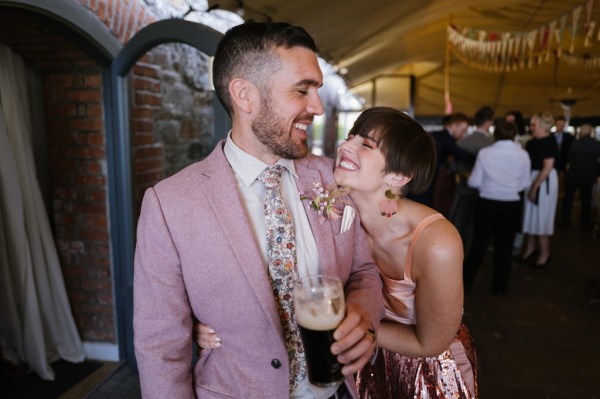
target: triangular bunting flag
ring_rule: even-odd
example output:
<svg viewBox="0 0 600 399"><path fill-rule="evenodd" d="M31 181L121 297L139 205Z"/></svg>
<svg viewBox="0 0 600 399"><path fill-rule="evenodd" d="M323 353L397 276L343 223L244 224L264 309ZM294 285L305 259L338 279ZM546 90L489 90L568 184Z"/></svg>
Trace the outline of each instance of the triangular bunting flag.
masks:
<svg viewBox="0 0 600 399"><path fill-rule="evenodd" d="M576 34L577 33L578 21L582 10L582 6L580 6L573 10L572 15L573 24L572 25L572 31L571 42L570 51L571 55L574 51L574 47Z"/></svg>

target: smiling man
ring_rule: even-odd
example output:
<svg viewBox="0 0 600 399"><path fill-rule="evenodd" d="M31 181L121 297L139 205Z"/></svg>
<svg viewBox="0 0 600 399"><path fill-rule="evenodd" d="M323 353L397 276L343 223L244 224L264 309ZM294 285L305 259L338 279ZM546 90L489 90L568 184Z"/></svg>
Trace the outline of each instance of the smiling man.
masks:
<svg viewBox="0 0 600 399"><path fill-rule="evenodd" d="M145 195L138 227L134 281L134 319L135 345L143 397L148 398L258 398L304 398L357 397L352 376L368 361L376 345L374 332L383 314L380 279L369 253L366 236L357 218L349 230L341 232L341 220L327 219L321 222L317 213L299 199L317 183L327 186L333 184L333 160L308 154L306 131L315 116L324 112L317 90L324 79L317 60L315 43L304 29L286 24L249 22L231 29L219 44L213 65L215 91L232 119L232 130L207 158L150 188ZM297 325L289 290L297 278L315 274L337 275L345 286L346 316L335 332L331 351L343 365L344 383L323 387L313 385L307 380L303 348L296 335ZM223 341L219 348L205 351L192 367L192 331L194 318L211 326ZM271 228L273 217L268 211L275 205L279 227ZM273 254L278 252L287 254L284 264Z"/></svg>

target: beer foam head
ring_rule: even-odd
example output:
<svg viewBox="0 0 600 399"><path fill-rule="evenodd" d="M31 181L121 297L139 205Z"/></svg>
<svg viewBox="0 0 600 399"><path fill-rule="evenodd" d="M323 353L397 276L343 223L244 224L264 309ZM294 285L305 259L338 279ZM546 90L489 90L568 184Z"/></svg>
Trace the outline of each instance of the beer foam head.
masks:
<svg viewBox="0 0 600 399"><path fill-rule="evenodd" d="M340 324L344 317L344 309L343 298L341 298L342 303L335 306L327 303L310 303L296 304L295 311L298 324L303 327L315 331L326 331L335 329Z"/></svg>

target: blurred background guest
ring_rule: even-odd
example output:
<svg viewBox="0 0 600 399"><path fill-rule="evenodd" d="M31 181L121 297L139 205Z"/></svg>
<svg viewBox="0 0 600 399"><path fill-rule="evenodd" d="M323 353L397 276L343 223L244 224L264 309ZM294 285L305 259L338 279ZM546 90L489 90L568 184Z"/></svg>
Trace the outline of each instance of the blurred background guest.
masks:
<svg viewBox="0 0 600 399"><path fill-rule="evenodd" d="M550 130L554 123L552 114L542 112L532 115L530 123L533 138L527 142L526 149L529 154L531 162L531 174L532 184L525 192L525 203L523 221L523 231L526 235L519 260L526 261L532 260L531 266L539 268L547 267L550 259L550 237L554 232L554 220L556 209L558 193L558 180L556 171L554 167L558 149L555 138L551 135Z"/></svg>
<svg viewBox="0 0 600 399"><path fill-rule="evenodd" d="M512 251L514 239L520 223L521 205L519 193L531 184L530 170L531 164L528 153L514 140L518 130L514 123L502 122L494 131L494 144L479 151L476 162L468 181L468 186L479 190L479 198L476 204L474 218L474 234L471 248L465 260L464 273L464 285L466 293L470 293L475 277L483 259L489 238L492 237L494 250L492 290L494 295L504 295L507 289L512 265Z"/></svg>
<svg viewBox="0 0 600 399"><path fill-rule="evenodd" d="M531 136L527 130L525 120L521 112L516 110L512 110L505 114L504 119L506 122L510 122L515 124L517 128L517 134L514 140L520 144L524 149L526 144L531 138Z"/></svg>
<svg viewBox="0 0 600 399"><path fill-rule="evenodd" d="M587 229L591 229L592 225L591 218L592 194L593 186L596 180L598 159L600 158L600 142L594 139L594 129L592 125L588 124L584 124L580 126L578 139L572 144L566 160L566 165L565 192L562 207L561 226L570 227L570 219L575 192L579 190L581 207L580 220L582 228Z"/></svg>
<svg viewBox="0 0 600 399"><path fill-rule="evenodd" d="M557 144L558 148L558 153L557 158L555 164L555 168L560 176L565 170L566 165L570 147L576 138L571 134L566 131L566 126L567 120L562 116L558 116L555 120L555 130L553 134Z"/></svg>
<svg viewBox="0 0 600 399"><path fill-rule="evenodd" d="M419 194L411 193L408 197L413 200L433 208L447 217L454 197L454 190L456 185L451 167L452 159L463 159L468 162L474 162L474 157L466 151L459 147L456 142L464 137L469 127L469 118L461 112L446 116L442 121L444 129L431 133L435 141L436 153L437 154L433 179L425 191Z"/></svg>
<svg viewBox="0 0 600 399"><path fill-rule="evenodd" d="M420 194L411 194L409 198L423 204L434 208L447 217L454 198L454 193L456 184L454 174L451 168L451 164L454 159L458 159L473 163L475 158L466 151L457 146L457 141L463 138L467 131L469 124L469 118L463 113L458 112L449 116L444 119L444 129L431 133L435 141L437 154L434 177L426 191Z"/></svg>
<svg viewBox="0 0 600 399"><path fill-rule="evenodd" d="M473 237L473 220L475 207L479 194L477 190L468 186L467 181L474 163L456 160L454 165L457 179L457 184L453 203L449 215L449 220L455 225L461 236L463 243L465 254L469 251ZM466 135L462 140L458 141L458 146L471 154L475 158L481 149L493 144L494 140L490 134L489 130L493 123L494 111L490 106L483 106L475 113L474 118L476 129L473 133Z"/></svg>
<svg viewBox="0 0 600 399"><path fill-rule="evenodd" d="M514 139L514 141L520 144L522 148L525 148L526 143L531 139L531 134L529 134L524 118L521 112L516 110L511 110L504 115L504 119L506 122L515 123L517 130L517 134ZM513 252L519 252L523 241L522 226L522 222L524 203L524 199L523 192L520 192L520 198L521 204L519 218L520 222L513 246Z"/></svg>

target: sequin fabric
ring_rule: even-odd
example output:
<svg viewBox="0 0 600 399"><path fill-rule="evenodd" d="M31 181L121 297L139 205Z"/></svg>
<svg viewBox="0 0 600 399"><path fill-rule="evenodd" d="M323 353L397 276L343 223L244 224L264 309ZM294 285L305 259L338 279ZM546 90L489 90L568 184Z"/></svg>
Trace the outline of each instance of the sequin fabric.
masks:
<svg viewBox="0 0 600 399"><path fill-rule="evenodd" d="M280 188L280 180L285 168L279 164L265 169L257 179L262 182L267 190L264 207L266 234L267 252L269 264L269 274L274 295L277 301L280 319L282 324L290 368L290 390L296 388L306 375L306 363L303 345L300 337L292 301L293 287L298 277L296 251L294 230L290 212L283 199Z"/></svg>
<svg viewBox="0 0 600 399"><path fill-rule="evenodd" d="M473 341L466 327L462 325L455 339L455 343L452 347L459 347L463 349L472 370L474 386L469 389L450 348L437 357L415 358L401 355L381 349L374 364L367 364L357 375L357 386L360 398L367 399L477 399L476 358Z"/></svg>

